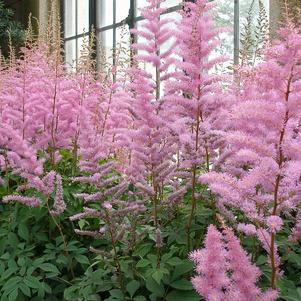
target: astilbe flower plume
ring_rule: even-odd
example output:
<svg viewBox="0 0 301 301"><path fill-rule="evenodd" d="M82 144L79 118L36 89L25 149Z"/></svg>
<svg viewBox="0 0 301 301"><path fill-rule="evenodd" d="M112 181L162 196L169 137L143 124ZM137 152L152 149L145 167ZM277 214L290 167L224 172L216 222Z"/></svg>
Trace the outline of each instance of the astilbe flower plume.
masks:
<svg viewBox="0 0 301 301"><path fill-rule="evenodd" d="M77 177L73 180L77 182L91 184L98 190L93 193L82 193L75 195L79 198L82 199L87 206L94 204L100 205L100 209L96 209L88 207L84 207L84 211L70 217L70 221L76 221L87 217L99 219L99 229L95 230L90 230L76 229L76 233L79 235L91 236L97 239L102 239L107 238L112 244L114 249L119 242L123 241L128 251L135 243L136 235L136 226L141 222L142 214L146 209L142 201L137 198L140 194L132 194L129 190L129 181L117 175L111 175L114 171L116 164L112 161L99 166L99 172L91 176ZM126 192L130 196L126 201L121 199ZM99 251L92 248L92 251L97 253ZM132 237L127 241L126 238Z"/></svg>
<svg viewBox="0 0 301 301"><path fill-rule="evenodd" d="M67 77L63 77L64 67L56 52L49 52L48 46L44 43L27 41L20 54L20 58L14 61L6 68L6 75L3 79L0 91L1 106L0 115L0 130L1 134L0 143L1 150L0 159L0 170L20 176L24 181L17 189L17 193L30 188L34 188L48 198L54 190L53 181L55 177L54 172L47 173L44 167L45 161L50 160L53 169L59 156L58 149L71 147L72 129L71 125L73 116L69 114L72 104L65 95L70 91L71 82ZM6 196L6 201L16 201L32 206L33 203L28 196ZM33 204L42 203L40 199Z"/></svg>
<svg viewBox="0 0 301 301"><path fill-rule="evenodd" d="M287 20L286 26L279 30L279 40L274 41L265 51L265 60L253 68L242 70L240 91L234 101L230 111L225 134L226 145L218 166L214 171L200 177L201 182L209 184L210 189L218 195L217 206L229 218L234 218L233 209L243 212L250 222L269 232L269 242L265 248L270 256L270 262L272 269L272 287L276 288L276 281L279 274L279 265L276 252L276 232L281 230L283 214L299 210L300 205L300 160L299 149L301 144L300 127L301 107L298 101L300 97L301 73L301 51L300 47L301 39L300 29Z"/></svg>
<svg viewBox="0 0 301 301"><path fill-rule="evenodd" d="M261 274L259 268L252 264L248 255L242 248L239 241L231 229L226 228L221 232L217 230L215 226L210 225L205 240L205 248L200 250L193 251L190 255L190 259L195 262L197 275L193 277L192 282L194 287L199 294L204 297L206 301L228 301L233 300L248 301L252 300L257 301L276 301L278 294L276 290L270 290L263 292L257 287L256 283Z"/></svg>
<svg viewBox="0 0 301 301"><path fill-rule="evenodd" d="M188 249L190 249L190 231L196 208L197 194L196 196L197 174L202 170L209 171L211 165L217 155L217 150L222 144L221 134L219 130L223 113L224 102L220 83L221 77L217 75L215 70L219 63L223 62L225 58L214 54L220 43L218 39L219 30L214 26L212 4L206 0L198 0L194 2L184 2L177 28L175 32L177 47L175 51L176 55L174 77L170 78L166 85L165 107L167 126L175 136L178 149L178 169L188 171L190 176L184 180L186 188L191 187L192 191L192 207L187 227L188 231ZM187 189L182 189L182 197L187 190Z"/></svg>
<svg viewBox="0 0 301 301"><path fill-rule="evenodd" d="M151 203L153 207L153 221L155 232L160 233L160 223L159 212L161 211L165 188L170 185L176 166L173 156L176 152L174 141L167 127L165 117L168 113L163 106L165 100L164 87L168 79L172 75L171 68L174 61L172 53L175 41L173 35L171 20L162 16L166 9L161 7L163 0L148 0L146 7L141 10L141 14L145 19L140 28L132 30L132 34L136 35L137 41L133 46L134 57L132 67L128 70L129 82L125 85L124 104L128 112L126 126L119 128L116 137L117 144L123 151L123 157L118 159L124 166L124 172L130 179L138 191L142 192L147 203ZM158 251L162 244L157 244Z"/></svg>

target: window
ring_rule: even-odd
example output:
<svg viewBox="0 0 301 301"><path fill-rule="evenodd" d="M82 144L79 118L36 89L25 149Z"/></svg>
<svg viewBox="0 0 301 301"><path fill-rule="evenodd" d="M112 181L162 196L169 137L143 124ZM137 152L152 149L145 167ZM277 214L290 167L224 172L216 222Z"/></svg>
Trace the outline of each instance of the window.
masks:
<svg viewBox="0 0 301 301"><path fill-rule="evenodd" d="M89 33L90 28L94 23L99 43L97 52L99 66L102 66L104 59L110 64L115 65L117 60L121 60L126 56L125 52L130 49L129 44L131 40L129 29L139 25L143 20L139 9L143 7L147 4L147 0L65 0L63 3L63 12L66 61L69 66L74 66L79 57L84 35ZM258 4L260 1L265 5L267 13L269 0L246 0L242 1L236 0L213 0L216 4L216 21L219 26L225 26L230 29L228 33L221 34L222 44L219 50L224 54L233 55L235 63L239 60L240 35L241 25L244 23L249 10L253 4L254 10L253 21L257 20L258 12ZM181 8L182 0L167 0L161 5L167 8L166 14L171 14Z"/></svg>
<svg viewBox="0 0 301 301"><path fill-rule="evenodd" d="M66 62L68 66L73 67L76 61L80 55L81 48L83 43L83 38L85 34L89 32L90 24L91 26L90 13L90 5L89 0L65 0L63 4L64 16L64 26L65 48L65 52Z"/></svg>

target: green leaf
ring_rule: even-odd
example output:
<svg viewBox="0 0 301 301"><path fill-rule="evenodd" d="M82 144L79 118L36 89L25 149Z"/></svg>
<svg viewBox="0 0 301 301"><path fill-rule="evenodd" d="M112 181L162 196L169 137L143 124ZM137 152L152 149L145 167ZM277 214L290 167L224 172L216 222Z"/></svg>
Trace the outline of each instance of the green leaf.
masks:
<svg viewBox="0 0 301 301"><path fill-rule="evenodd" d="M81 231L83 229L85 224L86 224L86 222L83 218L82 220L80 220L79 219L78 224Z"/></svg>
<svg viewBox="0 0 301 301"><path fill-rule="evenodd" d="M76 255L75 257L76 261L82 264L87 264L89 265L90 263L88 257L84 255Z"/></svg>
<svg viewBox="0 0 301 301"><path fill-rule="evenodd" d="M31 297L31 291L29 287L23 283L20 283L19 286L20 289L25 296Z"/></svg>
<svg viewBox="0 0 301 301"><path fill-rule="evenodd" d="M267 259L267 257L262 255L260 255L257 260L256 263L258 265L262 265L266 263Z"/></svg>
<svg viewBox="0 0 301 301"><path fill-rule="evenodd" d="M18 267L13 267L11 268L10 268L6 270L5 271L2 275L0 279L0 281L2 281L8 278L18 270Z"/></svg>
<svg viewBox="0 0 301 301"><path fill-rule="evenodd" d="M162 279L164 275L164 273L160 270L159 269L155 271L152 275L153 279L160 285Z"/></svg>
<svg viewBox="0 0 301 301"><path fill-rule="evenodd" d="M64 298L67 300L74 300L75 298L75 293L78 289L78 287L74 286L73 286L66 288L64 291Z"/></svg>
<svg viewBox="0 0 301 301"><path fill-rule="evenodd" d="M200 301L201 299L201 298L196 292L192 291L182 291L174 290L167 295L166 298L167 301Z"/></svg>
<svg viewBox="0 0 301 301"><path fill-rule="evenodd" d="M143 257L148 253L149 253L152 248L152 244L145 244L134 251L133 256L138 256Z"/></svg>
<svg viewBox="0 0 301 301"><path fill-rule="evenodd" d="M160 286L150 275L146 280L146 287L149 291L153 293L158 297L163 297L165 292L164 288L161 282Z"/></svg>
<svg viewBox="0 0 301 301"><path fill-rule="evenodd" d="M110 290L110 292L111 296L120 300L124 300L124 296L121 290L119 289L112 289L114 290Z"/></svg>
<svg viewBox="0 0 301 301"><path fill-rule="evenodd" d="M179 276L181 276L187 273L192 271L193 269L193 263L187 260L183 260L183 263L179 265L176 266L173 274L172 279L175 280L179 278Z"/></svg>
<svg viewBox="0 0 301 301"><path fill-rule="evenodd" d="M173 257L169 259L165 262L168 264L174 266L182 264L183 262L180 258L176 257Z"/></svg>
<svg viewBox="0 0 301 301"><path fill-rule="evenodd" d="M285 295L281 295L282 300L289 301L300 301L300 297L297 297Z"/></svg>
<svg viewBox="0 0 301 301"><path fill-rule="evenodd" d="M136 268L142 268L147 266L151 264L152 263L148 260L146 259L142 259L138 261L136 265Z"/></svg>
<svg viewBox="0 0 301 301"><path fill-rule="evenodd" d="M1 256L0 259L8 260L10 258L10 254L7 252Z"/></svg>
<svg viewBox="0 0 301 301"><path fill-rule="evenodd" d="M41 287L41 284L38 278L28 275L26 276L25 276L23 281L25 285L26 285L31 288L38 289L42 288Z"/></svg>
<svg viewBox="0 0 301 301"><path fill-rule="evenodd" d="M9 294L8 299L10 301L15 301L17 299L18 295L18 287L17 287Z"/></svg>
<svg viewBox="0 0 301 301"><path fill-rule="evenodd" d="M29 241L30 234L29 236L29 231L26 224L24 223L20 223L18 229L18 235L22 238L27 241L28 239Z"/></svg>
<svg viewBox="0 0 301 301"><path fill-rule="evenodd" d="M134 301L146 301L146 298L143 296L136 296L134 299Z"/></svg>
<svg viewBox="0 0 301 301"><path fill-rule="evenodd" d="M8 293L15 289L18 284L22 279L20 276L15 276L11 278L7 281L5 283L2 289L5 291L9 292Z"/></svg>
<svg viewBox="0 0 301 301"><path fill-rule="evenodd" d="M12 232L11 231L8 235L8 241L10 245L16 249L17 249L17 245L19 244L19 240L16 234Z"/></svg>
<svg viewBox="0 0 301 301"><path fill-rule="evenodd" d="M42 263L42 265L41 263L39 267L41 267L39 268L46 272L51 272L55 274L60 274L60 272L55 265L54 265L50 263Z"/></svg>
<svg viewBox="0 0 301 301"><path fill-rule="evenodd" d="M289 262L296 264L299 267L297 268L301 268L301 254L293 253L289 253L288 257L287 257Z"/></svg>
<svg viewBox="0 0 301 301"><path fill-rule="evenodd" d="M131 297L132 299L133 297L138 289L139 289L140 285L140 282L136 281L137 280L133 280L127 284L126 287L126 288L129 293Z"/></svg>
<svg viewBox="0 0 301 301"><path fill-rule="evenodd" d="M179 290L193 290L193 288L191 282L185 279L182 279L175 281L169 285L172 287Z"/></svg>

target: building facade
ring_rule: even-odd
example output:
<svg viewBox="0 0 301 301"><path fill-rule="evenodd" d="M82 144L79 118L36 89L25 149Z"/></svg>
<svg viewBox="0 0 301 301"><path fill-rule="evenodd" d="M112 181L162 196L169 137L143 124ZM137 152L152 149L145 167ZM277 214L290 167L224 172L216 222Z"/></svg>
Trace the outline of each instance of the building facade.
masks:
<svg viewBox="0 0 301 301"><path fill-rule="evenodd" d="M94 27L101 46L102 52L98 51L99 60L104 56L114 65L115 59L114 49L121 40L130 41L129 35L129 28L138 27L144 22L139 9L144 6L147 2L146 0L5 0L5 3L15 11L16 19L26 25L29 13L39 20L39 30L43 31L47 25L50 18L60 15L62 27L62 32L65 43L65 57L68 65L74 66L80 54L84 38L87 37L92 27ZM251 4L253 0L218 0L216 3L221 17L225 19L219 21L227 26L235 28L232 33L224 37L228 55L233 54L236 63L239 55L241 25L246 15L248 8ZM277 26L280 14L281 0L262 0L266 8L270 21L272 32ZM182 0L168 0L163 4L167 9L166 15L176 17L175 11L180 10Z"/></svg>

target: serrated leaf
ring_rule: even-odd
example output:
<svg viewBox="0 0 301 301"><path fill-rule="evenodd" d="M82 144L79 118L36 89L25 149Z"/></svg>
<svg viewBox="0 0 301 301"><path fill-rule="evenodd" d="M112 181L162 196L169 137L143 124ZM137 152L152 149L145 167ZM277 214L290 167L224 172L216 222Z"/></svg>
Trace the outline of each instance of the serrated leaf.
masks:
<svg viewBox="0 0 301 301"><path fill-rule="evenodd" d="M18 294L18 287L17 287L9 294L8 299L9 301L13 301L17 300Z"/></svg>
<svg viewBox="0 0 301 301"><path fill-rule="evenodd" d="M152 278L160 285L162 279L164 275L164 273L160 270L159 269L157 270L153 273L152 274Z"/></svg>
<svg viewBox="0 0 301 301"><path fill-rule="evenodd" d="M151 264L152 263L148 260L146 259L142 259L138 261L136 265L136 268L142 268L147 266Z"/></svg>
<svg viewBox="0 0 301 301"><path fill-rule="evenodd" d="M54 265L50 263L42 263L42 265L41 263L39 267L41 267L39 268L46 272L51 272L55 274L60 274L60 272L55 265Z"/></svg>
<svg viewBox="0 0 301 301"><path fill-rule="evenodd" d="M133 297L138 289L139 289L140 285L140 283L138 281L134 280L133 280L127 284L126 287L126 288L129 293L131 297L132 299Z"/></svg>
<svg viewBox="0 0 301 301"><path fill-rule="evenodd" d="M166 298L167 301L200 301L201 299L201 298L196 292L192 291L184 291L174 290L167 295Z"/></svg>
<svg viewBox="0 0 301 301"><path fill-rule="evenodd" d="M2 289L5 291L9 292L14 289L15 289L15 288L21 280L22 278L20 276L16 276L11 278L7 281L6 281Z"/></svg>
<svg viewBox="0 0 301 301"><path fill-rule="evenodd" d="M74 257L76 261L82 264L90 264L88 257L84 255L75 255L75 257Z"/></svg>
<svg viewBox="0 0 301 301"><path fill-rule="evenodd" d="M23 283L20 283L19 286L20 289L25 296L31 297L31 291L29 287Z"/></svg>
<svg viewBox="0 0 301 301"><path fill-rule="evenodd" d="M182 279L175 281L169 285L172 287L179 290L193 290L193 288L191 282L185 279Z"/></svg>
<svg viewBox="0 0 301 301"><path fill-rule="evenodd" d="M8 243L13 247L16 249L18 244L19 244L19 240L16 234L11 232L8 235Z"/></svg>
<svg viewBox="0 0 301 301"><path fill-rule="evenodd" d="M176 266L174 272L172 276L172 279L175 280L181 276L193 270L193 263L187 260L183 260L183 263L179 265Z"/></svg>
<svg viewBox="0 0 301 301"><path fill-rule="evenodd" d="M29 231L27 225L24 223L20 223L18 229L18 235L22 238L27 241L28 239L29 241L30 234L29 236Z"/></svg>
<svg viewBox="0 0 301 301"><path fill-rule="evenodd" d="M146 301L146 298L143 296L136 296L134 299L134 301Z"/></svg>
<svg viewBox="0 0 301 301"><path fill-rule="evenodd" d="M173 258L168 259L166 263L170 265L175 266L183 263L183 261L181 259L177 257L173 257Z"/></svg>
<svg viewBox="0 0 301 301"><path fill-rule="evenodd" d="M38 289L40 289L41 285L41 284L38 278L28 275L26 276L25 276L23 281L25 285L26 285L31 288Z"/></svg>
<svg viewBox="0 0 301 301"><path fill-rule="evenodd" d="M164 288L162 284L159 285L150 275L146 280L146 287L150 292L155 294L158 297L163 297L165 292Z"/></svg>
<svg viewBox="0 0 301 301"><path fill-rule="evenodd" d="M110 294L111 296L120 300L123 300L124 298L124 296L121 290L119 289L112 289L114 290L110 290Z"/></svg>

